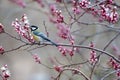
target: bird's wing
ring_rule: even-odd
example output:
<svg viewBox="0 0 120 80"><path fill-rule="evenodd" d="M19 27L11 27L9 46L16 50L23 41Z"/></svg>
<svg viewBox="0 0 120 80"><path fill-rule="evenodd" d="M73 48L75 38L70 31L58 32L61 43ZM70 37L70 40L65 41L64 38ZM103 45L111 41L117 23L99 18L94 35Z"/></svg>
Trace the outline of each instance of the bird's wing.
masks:
<svg viewBox="0 0 120 80"><path fill-rule="evenodd" d="M43 33L42 32L38 33L38 37L39 35L40 37L44 39L42 40L50 41L50 39L48 39L48 37Z"/></svg>

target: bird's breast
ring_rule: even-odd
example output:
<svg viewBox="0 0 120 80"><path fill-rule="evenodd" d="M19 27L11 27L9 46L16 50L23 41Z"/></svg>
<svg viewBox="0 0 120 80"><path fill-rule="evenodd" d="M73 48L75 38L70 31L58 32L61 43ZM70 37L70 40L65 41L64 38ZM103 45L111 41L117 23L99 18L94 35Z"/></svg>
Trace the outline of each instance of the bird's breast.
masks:
<svg viewBox="0 0 120 80"><path fill-rule="evenodd" d="M33 35L33 39L36 41L40 41L39 37L35 35Z"/></svg>

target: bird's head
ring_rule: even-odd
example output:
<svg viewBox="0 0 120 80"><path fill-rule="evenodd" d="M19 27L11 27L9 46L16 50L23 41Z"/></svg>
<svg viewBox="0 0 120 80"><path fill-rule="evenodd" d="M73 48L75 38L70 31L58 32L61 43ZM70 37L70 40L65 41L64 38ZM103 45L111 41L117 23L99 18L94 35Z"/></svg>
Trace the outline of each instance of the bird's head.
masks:
<svg viewBox="0 0 120 80"><path fill-rule="evenodd" d="M35 31L39 28L37 26L31 25L30 27L31 31Z"/></svg>

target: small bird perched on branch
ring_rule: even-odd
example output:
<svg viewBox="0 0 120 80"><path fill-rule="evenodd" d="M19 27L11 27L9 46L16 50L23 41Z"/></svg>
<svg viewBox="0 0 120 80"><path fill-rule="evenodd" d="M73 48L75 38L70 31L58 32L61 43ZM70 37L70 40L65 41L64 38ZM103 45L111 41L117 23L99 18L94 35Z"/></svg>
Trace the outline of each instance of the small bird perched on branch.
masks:
<svg viewBox="0 0 120 80"><path fill-rule="evenodd" d="M58 45L54 42L49 39L44 33L40 32L39 28L36 26L32 25L31 27L30 25L30 29L32 33L34 40L37 41L41 42L42 41L46 41L51 43L57 47Z"/></svg>

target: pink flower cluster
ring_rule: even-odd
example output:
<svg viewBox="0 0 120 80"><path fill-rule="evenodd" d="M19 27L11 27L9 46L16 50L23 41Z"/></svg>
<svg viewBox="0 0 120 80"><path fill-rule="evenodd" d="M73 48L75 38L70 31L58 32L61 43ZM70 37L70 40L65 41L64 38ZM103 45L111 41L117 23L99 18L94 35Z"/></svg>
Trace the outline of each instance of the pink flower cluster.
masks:
<svg viewBox="0 0 120 80"><path fill-rule="evenodd" d="M91 48L90 55L90 61L89 59L90 63L94 64L97 60L96 56L96 52L92 49ZM90 47L93 48L94 48L94 46L93 42L91 42Z"/></svg>
<svg viewBox="0 0 120 80"><path fill-rule="evenodd" d="M58 72L61 72L63 70L62 66L58 66L54 65L54 69Z"/></svg>
<svg viewBox="0 0 120 80"><path fill-rule="evenodd" d="M72 4L73 4L72 10L74 14L80 14L80 7L78 3L74 0L72 0Z"/></svg>
<svg viewBox="0 0 120 80"><path fill-rule="evenodd" d="M116 23L118 21L119 17L119 15L117 11L117 7L112 5L114 2L114 0L108 0L104 1L97 5L97 8L96 6L92 6L90 5L94 5L98 3L96 2L93 4L89 3L91 2L87 0L82 0L78 1L74 0L72 2L73 6L72 9L74 14L79 14L80 13L80 9L82 9L86 11L87 9L87 13L88 12L97 17L99 17L99 20L102 21L108 21L110 23Z"/></svg>
<svg viewBox="0 0 120 80"><path fill-rule="evenodd" d="M61 10L57 10L55 5L51 4L53 5L50 5L50 13L52 14L52 18L51 16L50 19L53 23L60 23L64 22L64 18L62 14L61 15Z"/></svg>
<svg viewBox="0 0 120 80"><path fill-rule="evenodd" d="M58 24L57 25L58 33L59 37L61 37L63 39L68 39L69 37L70 30L68 26L64 24L60 23Z"/></svg>
<svg viewBox="0 0 120 80"><path fill-rule="evenodd" d="M119 64L114 60L111 58L109 62L109 64L115 71L116 69L116 74L119 78L120 76L120 64Z"/></svg>
<svg viewBox="0 0 120 80"><path fill-rule="evenodd" d="M11 75L10 71L9 70L7 65L3 65L5 66L1 67L1 74L2 80L8 80Z"/></svg>
<svg viewBox="0 0 120 80"><path fill-rule="evenodd" d="M35 61L36 62L40 64L41 63L40 58L37 54L33 54L33 57Z"/></svg>
<svg viewBox="0 0 120 80"><path fill-rule="evenodd" d="M104 5L100 5L100 9L101 7L100 12L100 17L102 20L106 20L111 23L114 23L118 21L119 15L116 11L116 7L113 7L113 8L110 6L109 5L107 6L103 4Z"/></svg>
<svg viewBox="0 0 120 80"><path fill-rule="evenodd" d="M74 44L74 40L72 35L70 33L70 29L68 25L64 23L64 18L62 14L61 15L61 10L57 10L55 5L50 5L50 12L53 17L49 19L51 20L49 21L51 21L56 24L56 26L58 30L58 36L63 39L69 40L71 44Z"/></svg>
<svg viewBox="0 0 120 80"><path fill-rule="evenodd" d="M85 8L89 7L90 3L91 4L89 0L81 0L79 3L80 7Z"/></svg>
<svg viewBox="0 0 120 80"><path fill-rule="evenodd" d="M73 55L74 57L75 51L78 49L74 47L70 49L66 48L62 46L60 46L58 47L59 53L60 51L62 55L65 56L68 54L72 57Z"/></svg>
<svg viewBox="0 0 120 80"><path fill-rule="evenodd" d="M26 17L25 13L19 21L16 17L16 20L12 22L12 26L14 27L16 32L24 38L28 40L29 42L33 43L34 41L33 36L30 34L29 29L29 24L27 16Z"/></svg>
<svg viewBox="0 0 120 80"><path fill-rule="evenodd" d="M68 40L73 46L74 43L74 39L72 35L70 34L70 30L69 26L63 23L57 23L56 25L58 32L57 32L59 37L65 40Z"/></svg>
<svg viewBox="0 0 120 80"><path fill-rule="evenodd" d="M3 55L4 51L4 49L1 45L0 47L0 54Z"/></svg>
<svg viewBox="0 0 120 80"><path fill-rule="evenodd" d="M3 25L0 23L0 33L3 33L4 31Z"/></svg>
<svg viewBox="0 0 120 80"><path fill-rule="evenodd" d="M73 7L72 8L74 14L80 14L80 8L86 8L90 5L90 1L86 0L76 1L78 0L72 0Z"/></svg>

